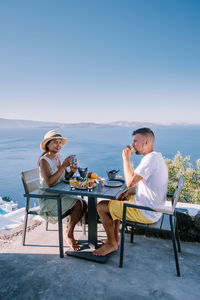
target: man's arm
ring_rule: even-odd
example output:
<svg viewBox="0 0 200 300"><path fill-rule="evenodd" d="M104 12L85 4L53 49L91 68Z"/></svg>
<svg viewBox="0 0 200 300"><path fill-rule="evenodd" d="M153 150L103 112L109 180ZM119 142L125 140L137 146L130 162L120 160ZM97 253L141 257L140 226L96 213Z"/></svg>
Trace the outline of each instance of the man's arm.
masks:
<svg viewBox="0 0 200 300"><path fill-rule="evenodd" d="M130 188L126 188L118 197L117 200L126 200L129 195L135 195L136 191L135 186L134 186Z"/></svg>
<svg viewBox="0 0 200 300"><path fill-rule="evenodd" d="M143 179L143 178L132 170L130 162L131 154L131 150L127 147L123 150L122 154L123 162L124 176L127 187L131 187L135 185L141 180Z"/></svg>

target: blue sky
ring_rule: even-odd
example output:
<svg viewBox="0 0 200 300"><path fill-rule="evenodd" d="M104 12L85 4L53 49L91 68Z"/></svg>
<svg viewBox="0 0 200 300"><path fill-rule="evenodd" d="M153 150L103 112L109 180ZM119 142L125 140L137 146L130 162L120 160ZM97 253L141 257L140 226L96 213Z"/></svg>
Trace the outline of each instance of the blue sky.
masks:
<svg viewBox="0 0 200 300"><path fill-rule="evenodd" d="M200 123L200 0L109 0L28 0L0 0L0 100L1 104L0 117L2 118L65 122L97 122L101 123L121 120L130 121L170 123Z"/></svg>

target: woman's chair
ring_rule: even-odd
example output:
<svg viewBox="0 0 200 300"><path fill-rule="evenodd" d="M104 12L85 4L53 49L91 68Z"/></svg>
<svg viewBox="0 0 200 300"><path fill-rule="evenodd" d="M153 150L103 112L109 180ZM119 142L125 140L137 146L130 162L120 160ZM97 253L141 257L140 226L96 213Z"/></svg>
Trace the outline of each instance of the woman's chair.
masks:
<svg viewBox="0 0 200 300"><path fill-rule="evenodd" d="M174 254L175 262L176 266L177 276L180 276L180 272L176 242L178 246L178 252L181 252L180 242L178 230L178 226L176 216L176 205L180 196L182 190L184 185L184 180L182 176L179 179L174 195L167 195L172 197L172 205L170 208L166 207L163 209L152 209L148 207L135 205L135 204L124 203L122 224L121 233L120 257L119 267L123 267L123 263L124 245L125 230L126 226L131 226L131 235L130 242L133 243L134 229L138 228L140 229L144 229L147 231L161 232L169 233L171 237L173 245ZM147 210L159 212L163 214L159 221L153 224L148 225L129 221L126 220L126 213L127 207L137 208L141 210Z"/></svg>
<svg viewBox="0 0 200 300"><path fill-rule="evenodd" d="M57 201L58 213L58 224L59 240L59 244L60 258L64 258L63 251L63 236L62 223L62 219L67 216L66 212L64 216L63 217L62 212L62 203L61 198L59 195L51 196L38 194L37 191L39 187L39 177L38 168L35 169L32 169L21 173L22 180L25 192L24 197L26 198L25 211L24 226L23 231L22 242L24 246L25 244L26 230L27 227L28 215L39 215L39 211L34 208L30 207L30 202L32 198L37 198L35 199L41 198L45 199L44 198L48 201L48 199L53 199ZM46 230L47 230L48 224L47 222L46 226Z"/></svg>

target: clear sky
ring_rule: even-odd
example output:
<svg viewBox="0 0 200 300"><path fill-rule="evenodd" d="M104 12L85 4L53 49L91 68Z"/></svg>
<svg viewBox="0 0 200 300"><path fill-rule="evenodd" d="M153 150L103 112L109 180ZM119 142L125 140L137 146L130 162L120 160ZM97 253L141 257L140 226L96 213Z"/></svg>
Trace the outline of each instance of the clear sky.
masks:
<svg viewBox="0 0 200 300"><path fill-rule="evenodd" d="M172 123L200 123L200 0L194 0L18 0L0 0L0 100L1 104L0 113L0 118L66 122L97 122L101 123L121 120L130 121Z"/></svg>

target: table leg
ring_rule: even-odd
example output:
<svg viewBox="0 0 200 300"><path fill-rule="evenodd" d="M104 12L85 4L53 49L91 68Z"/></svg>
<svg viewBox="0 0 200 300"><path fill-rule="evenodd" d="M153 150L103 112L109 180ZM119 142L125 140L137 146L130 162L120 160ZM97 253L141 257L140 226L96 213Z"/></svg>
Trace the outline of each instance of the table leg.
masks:
<svg viewBox="0 0 200 300"><path fill-rule="evenodd" d="M67 255L76 257L92 261L101 263L105 263L110 255L104 256L99 256L93 255L93 251L97 246L98 245L97 240L97 209L96 211L97 198L95 197L88 197L88 241L79 241L82 248L80 251L67 251L66 253Z"/></svg>
<svg viewBox="0 0 200 300"><path fill-rule="evenodd" d="M93 197L88 197L88 243L91 248L96 248L97 244L97 213L96 209L97 199Z"/></svg>

